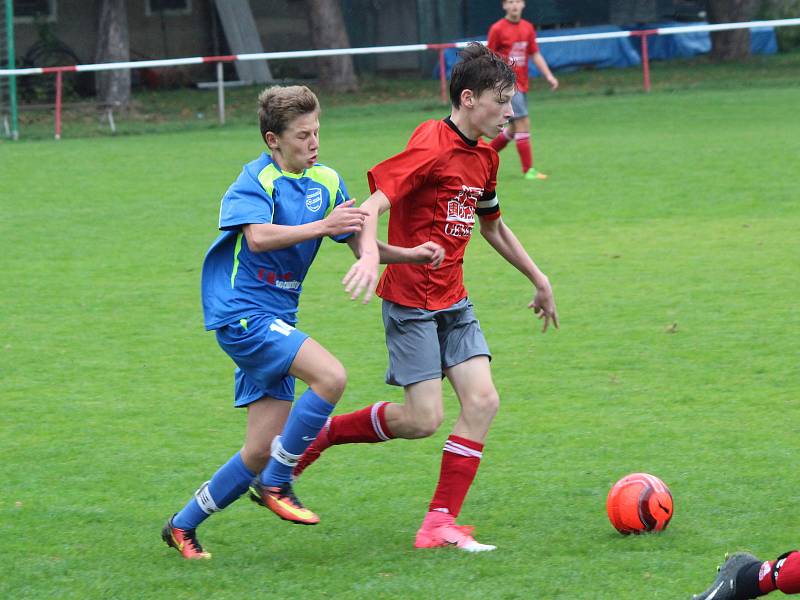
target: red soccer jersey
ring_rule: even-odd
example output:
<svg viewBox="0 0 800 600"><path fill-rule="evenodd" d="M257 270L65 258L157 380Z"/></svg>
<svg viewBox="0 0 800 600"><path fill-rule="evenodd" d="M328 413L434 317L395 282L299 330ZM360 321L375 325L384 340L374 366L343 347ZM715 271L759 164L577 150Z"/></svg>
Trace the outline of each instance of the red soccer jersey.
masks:
<svg viewBox="0 0 800 600"><path fill-rule="evenodd" d="M517 89L522 92L527 92L529 88L528 77L528 56L532 55L539 51L534 25L529 21L522 19L515 23L503 17L491 26L488 35L488 48L510 61L515 72Z"/></svg>
<svg viewBox="0 0 800 600"><path fill-rule="evenodd" d="M462 266L464 253L475 223L475 213L485 218L498 218L500 214L495 192L499 158L496 152L482 140L475 141L465 138L448 118L442 121L430 120L419 125L412 135L405 150L373 167L367 174L371 191L381 190L391 202L388 233L388 244L403 247L413 247L431 240L445 249L445 259L437 270L425 265L401 263L387 265L377 287L377 294L384 299L406 306L437 310L445 308L466 297Z"/></svg>

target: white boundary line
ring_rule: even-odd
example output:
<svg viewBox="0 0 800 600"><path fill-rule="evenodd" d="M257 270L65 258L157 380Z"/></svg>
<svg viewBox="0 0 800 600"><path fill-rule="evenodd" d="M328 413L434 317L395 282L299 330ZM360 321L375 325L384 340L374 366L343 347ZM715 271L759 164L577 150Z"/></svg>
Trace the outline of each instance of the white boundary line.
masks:
<svg viewBox="0 0 800 600"><path fill-rule="evenodd" d="M414 52L454 47L459 48L465 47L469 42L442 44L422 44L336 49L259 53L222 56L197 57L76 65L59 67L8 69L0 69L0 76L19 76L54 73L58 71L69 72L88 72L173 66L223 62L259 60L271 60L346 55L357 55ZM540 37L536 40L541 44L571 41L584 41L621 38L646 35L674 35L684 33L707 32L766 27L776 27L800 25L800 18L705 25L666 27L648 30L620 31L559 36Z"/></svg>

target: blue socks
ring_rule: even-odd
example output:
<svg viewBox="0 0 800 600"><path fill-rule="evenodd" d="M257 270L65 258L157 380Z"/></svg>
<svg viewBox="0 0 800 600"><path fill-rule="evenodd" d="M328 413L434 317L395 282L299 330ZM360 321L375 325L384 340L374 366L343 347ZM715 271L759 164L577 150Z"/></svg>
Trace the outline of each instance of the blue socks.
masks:
<svg viewBox="0 0 800 600"><path fill-rule="evenodd" d="M273 442L272 456L267 466L260 476L261 483L266 486L278 486L291 480L292 471L300 457L321 430L335 406L316 394L312 389L308 388L296 402L290 414L281 436Z"/></svg>
<svg viewBox="0 0 800 600"><path fill-rule="evenodd" d="M175 515L172 522L174 527L182 529L194 529L214 512L218 512L239 498L248 488L255 475L245 465L242 460L239 451L214 474L210 481L203 484L180 512Z"/></svg>
<svg viewBox="0 0 800 600"><path fill-rule="evenodd" d="M335 406L322 398L309 388L296 402L290 414L282 435L273 442L272 457L260 477L261 484L269 486L278 486L291 480L292 470L305 450L321 430ZM244 464L238 451L233 457L214 474L210 481L203 484L180 512L173 517L173 526L182 529L194 529L213 513L221 510L239 498L248 488L255 475Z"/></svg>

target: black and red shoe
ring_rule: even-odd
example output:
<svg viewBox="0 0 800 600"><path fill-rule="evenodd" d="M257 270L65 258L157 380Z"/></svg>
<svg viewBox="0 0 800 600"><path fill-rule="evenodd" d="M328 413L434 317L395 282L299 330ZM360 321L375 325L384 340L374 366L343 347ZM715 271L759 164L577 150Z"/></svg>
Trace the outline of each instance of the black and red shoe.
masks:
<svg viewBox="0 0 800 600"><path fill-rule="evenodd" d="M291 483L287 482L279 486L265 486L255 479L251 484L249 490L250 498L256 503L269 509L282 519L298 524L311 525L317 524L320 520L317 515L303 505L294 493Z"/></svg>
<svg viewBox="0 0 800 600"><path fill-rule="evenodd" d="M186 559L211 559L211 554L203 549L197 538L195 529L185 529L177 528L173 524L171 517L162 530L162 538L167 545L174 548Z"/></svg>

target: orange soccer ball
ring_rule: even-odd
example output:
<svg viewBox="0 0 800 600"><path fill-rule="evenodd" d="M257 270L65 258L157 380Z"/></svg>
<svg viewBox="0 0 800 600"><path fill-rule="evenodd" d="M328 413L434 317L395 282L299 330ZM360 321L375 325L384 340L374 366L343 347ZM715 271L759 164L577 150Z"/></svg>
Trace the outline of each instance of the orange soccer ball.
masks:
<svg viewBox="0 0 800 600"><path fill-rule="evenodd" d="M633 473L622 478L614 484L608 494L606 506L608 516L611 523L623 535L662 531L667 527L673 515L673 498L667 485L659 478L646 473Z"/></svg>

